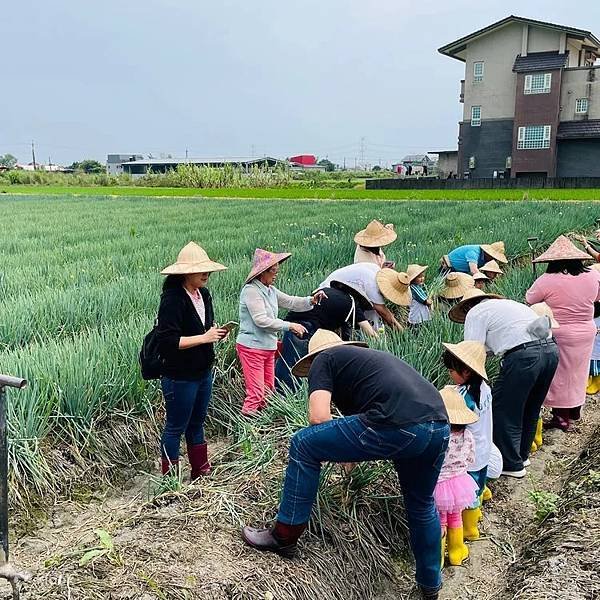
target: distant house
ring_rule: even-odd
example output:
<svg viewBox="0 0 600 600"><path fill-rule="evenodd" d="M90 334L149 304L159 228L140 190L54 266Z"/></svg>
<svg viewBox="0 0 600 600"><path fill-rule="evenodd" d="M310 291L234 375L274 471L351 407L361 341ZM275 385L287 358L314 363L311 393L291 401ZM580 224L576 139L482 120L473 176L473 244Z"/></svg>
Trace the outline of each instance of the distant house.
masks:
<svg viewBox="0 0 600 600"><path fill-rule="evenodd" d="M60 165L54 164L49 164L35 163L31 162L26 164L18 164L14 167L16 170L33 171L58 172L63 173L69 173L73 170Z"/></svg>
<svg viewBox="0 0 600 600"><path fill-rule="evenodd" d="M457 177L458 169L458 150L446 150L442 151L433 151L428 154L436 154L438 158L436 171L439 178L442 179Z"/></svg>
<svg viewBox="0 0 600 600"><path fill-rule="evenodd" d="M303 171L307 170L320 171L326 171L326 167L317 163L317 159L316 156L307 154L289 157L287 160L290 166L293 171Z"/></svg>
<svg viewBox="0 0 600 600"><path fill-rule="evenodd" d="M600 98L598 91L600 76L600 39L588 30L511 15L441 47L438 52L464 63L464 77L461 82L460 102L464 105L462 119L459 124L458 169L460 177L480 178L511 177L600 176ZM583 20L591 17L586 11L573 11Z"/></svg>
<svg viewBox="0 0 600 600"><path fill-rule="evenodd" d="M402 159L401 164L404 168L406 173L414 174L425 174L423 173L431 174L435 163L435 161L426 154L415 154L413 155L407 155Z"/></svg>
<svg viewBox="0 0 600 600"><path fill-rule="evenodd" d="M235 166L247 170L255 166L266 167L287 166L288 162L282 160L270 157L254 158L184 158L148 159L138 158L126 161L120 163L121 172L135 176L141 176L150 172L155 173L165 173L177 169L178 166L183 164L218 168L222 168L226 166Z"/></svg>
<svg viewBox="0 0 600 600"><path fill-rule="evenodd" d="M107 174L112 175L119 175L123 173L123 169L122 165L126 162L130 162L138 160L143 160L144 156L137 154L109 154L107 157L107 161L106 166Z"/></svg>

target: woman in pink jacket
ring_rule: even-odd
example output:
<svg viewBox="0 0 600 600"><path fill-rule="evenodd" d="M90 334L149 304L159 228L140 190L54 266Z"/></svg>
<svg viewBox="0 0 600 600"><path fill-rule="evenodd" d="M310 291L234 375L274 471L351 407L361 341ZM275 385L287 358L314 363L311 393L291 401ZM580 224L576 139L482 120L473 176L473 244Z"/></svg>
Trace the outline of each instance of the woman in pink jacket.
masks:
<svg viewBox="0 0 600 600"><path fill-rule="evenodd" d="M553 330L559 352L559 364L544 404L552 409L553 417L546 427L570 430L571 422L580 419L581 408L585 401L589 364L596 332L596 327L593 320L594 302L600 300L600 273L584 266L583 260L590 260L589 256L580 250L565 236L560 236L548 249L533 262L539 263L548 262L547 272L539 277L526 293L526 299L529 304L544 302L549 305L560 328Z"/></svg>

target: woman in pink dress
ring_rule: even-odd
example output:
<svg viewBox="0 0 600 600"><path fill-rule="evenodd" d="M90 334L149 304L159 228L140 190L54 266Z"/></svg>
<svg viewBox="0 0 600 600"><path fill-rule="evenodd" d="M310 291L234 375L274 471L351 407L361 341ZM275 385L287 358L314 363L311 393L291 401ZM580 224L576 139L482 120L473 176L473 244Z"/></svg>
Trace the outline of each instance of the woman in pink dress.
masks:
<svg viewBox="0 0 600 600"><path fill-rule="evenodd" d="M545 302L549 305L560 328L553 330L559 351L559 364L544 404L552 409L553 417L546 427L569 430L571 422L580 418L581 408L585 401L589 364L595 337L596 327L593 320L594 302L600 299L600 273L584 266L583 262L591 257L579 250L566 236L560 236L548 249L533 262L548 262L547 272L539 277L526 293L526 299L529 304Z"/></svg>

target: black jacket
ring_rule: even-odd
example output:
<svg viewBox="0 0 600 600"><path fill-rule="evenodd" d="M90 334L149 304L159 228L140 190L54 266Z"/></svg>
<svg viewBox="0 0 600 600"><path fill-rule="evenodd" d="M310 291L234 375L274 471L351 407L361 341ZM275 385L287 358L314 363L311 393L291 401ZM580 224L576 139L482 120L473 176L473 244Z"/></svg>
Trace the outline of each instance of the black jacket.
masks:
<svg viewBox="0 0 600 600"><path fill-rule="evenodd" d="M158 326L157 331L159 350L163 365L160 374L171 379L184 380L198 380L211 368L214 361L214 353L213 344L204 344L183 350L179 350L179 341L181 337L203 334L213 326L214 316L211 296L207 289L200 287L200 293L203 299L205 307L205 323L203 324L189 296L183 287L178 285L162 292L158 314Z"/></svg>

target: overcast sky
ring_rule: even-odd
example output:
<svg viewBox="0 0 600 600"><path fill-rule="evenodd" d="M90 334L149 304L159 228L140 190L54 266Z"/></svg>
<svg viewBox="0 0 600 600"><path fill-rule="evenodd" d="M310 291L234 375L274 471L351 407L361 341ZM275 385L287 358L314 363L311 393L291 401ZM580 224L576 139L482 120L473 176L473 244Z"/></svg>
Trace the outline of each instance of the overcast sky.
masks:
<svg viewBox="0 0 600 600"><path fill-rule="evenodd" d="M0 42L2 49L0 108L0 154L10 152L26 163L31 159L30 142L35 139L38 160L65 163L91 157L105 162L107 153L167 153L203 157L265 155L280 157L309 152L339 162L360 159L362 137L365 159L371 163L398 161L404 154L456 147L457 125L461 113L458 98L464 64L438 54L438 47L508 15L513 14L589 29L600 35L600 2L588 2L575 12L572 3L543 0L513 1L421 0L307 0L303 2L220 0L26 0L3 3L0 15Z"/></svg>

